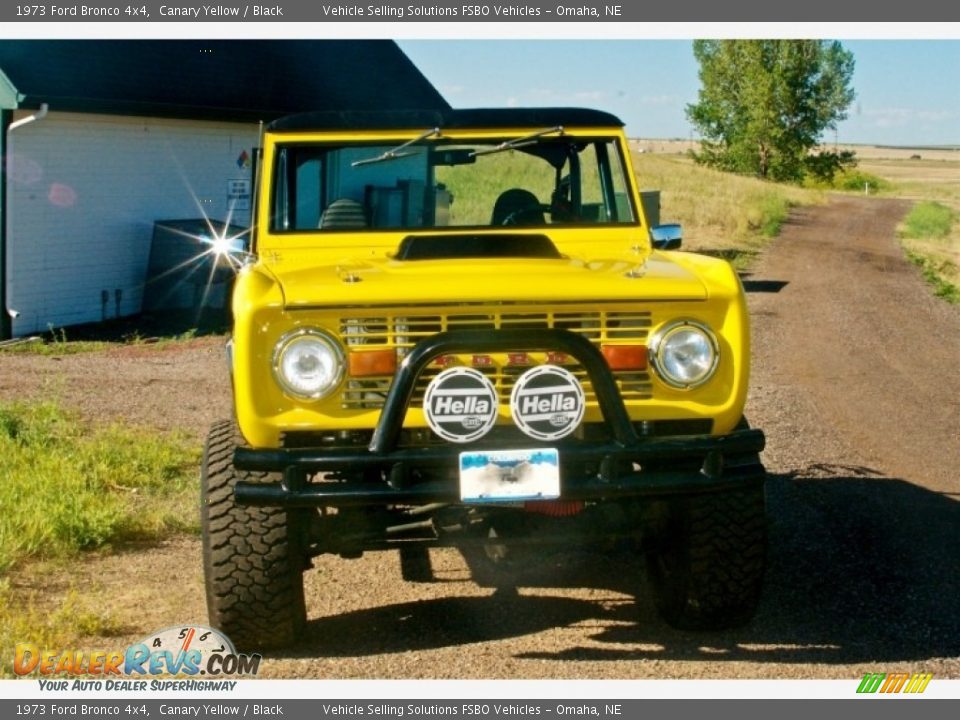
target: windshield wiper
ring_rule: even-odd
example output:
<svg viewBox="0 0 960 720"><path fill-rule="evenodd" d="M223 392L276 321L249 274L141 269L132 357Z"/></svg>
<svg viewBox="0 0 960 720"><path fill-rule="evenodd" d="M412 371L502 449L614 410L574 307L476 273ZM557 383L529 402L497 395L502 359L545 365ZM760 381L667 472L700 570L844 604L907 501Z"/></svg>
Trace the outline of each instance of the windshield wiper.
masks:
<svg viewBox="0 0 960 720"><path fill-rule="evenodd" d="M496 153L536 144L542 136L557 133L563 136L564 130L563 126L556 126L556 127L545 129L520 138L505 141L491 148L473 151L471 157L488 154Z"/></svg>
<svg viewBox="0 0 960 720"><path fill-rule="evenodd" d="M413 151L403 152L406 148L416 143L440 134L440 127L435 127L426 131L419 136L408 141L391 150L386 151L375 157L359 160L351 163L351 167L354 167L371 164L397 159L417 154L418 151Z"/></svg>

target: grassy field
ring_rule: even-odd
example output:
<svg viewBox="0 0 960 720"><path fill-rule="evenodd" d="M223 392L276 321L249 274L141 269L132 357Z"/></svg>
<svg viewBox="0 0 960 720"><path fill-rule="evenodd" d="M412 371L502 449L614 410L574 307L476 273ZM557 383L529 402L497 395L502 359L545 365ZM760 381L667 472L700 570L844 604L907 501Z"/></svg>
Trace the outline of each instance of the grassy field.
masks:
<svg viewBox="0 0 960 720"><path fill-rule="evenodd" d="M883 193L918 200L923 199L934 200L953 206L960 205L960 152L955 160L918 159L920 160L862 159L859 164L859 168L889 181L893 187Z"/></svg>
<svg viewBox="0 0 960 720"><path fill-rule="evenodd" d="M0 404L0 506L4 509L0 516L0 647L8 649L0 659L0 677L12 676L11 653L15 643L29 640L51 648L62 648L90 636L110 636L122 631L110 609L95 601L100 594L89 588L68 588L54 607L40 599L40 589L11 582L8 569L29 567L29 578L70 577L70 561L81 551L107 549L126 543L158 540L174 533L198 531L196 475L200 450L182 437L114 426L91 429L53 401L28 404Z"/></svg>
<svg viewBox="0 0 960 720"><path fill-rule="evenodd" d="M826 196L820 191L766 182L757 179L729 174L699 166L683 155L664 155L635 152L633 160L641 188L661 189L661 222L680 222L683 226L685 249L720 255L729 259L742 269L759 251L767 240L777 234L791 207L824 202Z"/></svg>
<svg viewBox="0 0 960 720"><path fill-rule="evenodd" d="M937 295L949 301L960 302L960 147L913 148L860 145L839 145L838 149L855 151L858 159L857 167L837 179L834 190L915 200L919 205L899 230L907 257L919 267ZM691 204L686 187L696 187L705 177L706 169L696 168L697 174L685 177L678 168L689 165L688 152L698 148L697 141L679 140L634 139L635 157L644 186L664 188L663 213L665 220L676 218L685 224L685 245L693 249L711 249L716 243L722 248L731 241L749 255L759 233L755 231L756 221L748 222L746 237L741 231L742 221L725 229L725 234L716 231L720 228L698 216L723 216L725 205L722 198L738 187L748 192L746 197L726 204L736 209L753 207L749 214L754 217L758 205L762 212L766 207L774 219L778 203L794 204L819 201L817 194L806 194L793 188L763 184L759 188L769 188L774 198L764 199L762 191L750 192L750 179L718 175L724 186L722 192L708 192L701 200L694 195ZM674 180L682 181L674 190Z"/></svg>
<svg viewBox="0 0 960 720"><path fill-rule="evenodd" d="M934 160L960 160L960 146L938 147L904 147L855 144L839 144L827 143L827 148L854 152L861 161L870 160L893 160L898 161L916 159L916 156L925 161ZM634 138L629 142L639 151L646 153L685 155L691 150L699 150L700 144L697 140L677 139L656 139Z"/></svg>
<svg viewBox="0 0 960 720"><path fill-rule="evenodd" d="M925 200L917 203L905 219L900 228L902 243L909 259L917 265L938 296L952 303L960 303L960 211L936 201Z"/></svg>
<svg viewBox="0 0 960 720"><path fill-rule="evenodd" d="M0 572L27 558L57 558L127 540L158 538L171 531L193 531L197 525L195 476L200 452L183 438L118 427L89 428L53 401L28 404L0 405L0 504L5 510L0 515Z"/></svg>
<svg viewBox="0 0 960 720"><path fill-rule="evenodd" d="M954 160L927 156L926 151L918 151L920 158L891 159L887 158L864 158L858 167L890 182L891 188L881 191L883 195L908 198L917 202L900 229L903 246L909 258L918 265L938 296L955 303L960 303L960 152L953 152Z"/></svg>
<svg viewBox="0 0 960 720"><path fill-rule="evenodd" d="M12 586L8 579L0 578L0 646L5 650L0 656L0 678L14 678L12 659L15 645L21 642L33 642L45 649L62 649L72 647L83 639L91 636L104 637L122 634L123 628L110 608L104 607L102 602L97 602L95 594L88 588L68 590L55 608L38 600L36 591ZM46 568L38 566L33 570L40 575L45 573Z"/></svg>

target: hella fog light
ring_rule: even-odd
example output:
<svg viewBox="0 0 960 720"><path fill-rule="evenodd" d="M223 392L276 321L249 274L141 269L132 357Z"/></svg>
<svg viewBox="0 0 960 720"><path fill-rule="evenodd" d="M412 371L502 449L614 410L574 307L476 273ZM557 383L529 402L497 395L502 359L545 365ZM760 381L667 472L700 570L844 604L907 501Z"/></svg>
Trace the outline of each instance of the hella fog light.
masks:
<svg viewBox="0 0 960 720"><path fill-rule="evenodd" d="M664 326L653 337L650 346L650 355L654 369L660 378L669 385L679 388L691 388L701 385L712 377L717 367L719 357L717 339L706 326L692 321L681 321Z"/></svg>
<svg viewBox="0 0 960 720"><path fill-rule="evenodd" d="M300 329L283 336L277 344L274 352L273 371L275 378L284 391L293 396L304 399L314 400L323 398L339 385L344 371L343 353L338 344L329 336L321 331L310 329Z"/></svg>

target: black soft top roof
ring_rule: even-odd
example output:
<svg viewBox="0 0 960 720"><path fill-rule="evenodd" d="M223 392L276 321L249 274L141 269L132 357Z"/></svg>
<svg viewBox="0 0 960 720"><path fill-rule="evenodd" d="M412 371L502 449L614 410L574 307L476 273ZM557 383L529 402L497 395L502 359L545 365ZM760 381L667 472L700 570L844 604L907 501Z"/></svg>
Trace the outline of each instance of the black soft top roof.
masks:
<svg viewBox="0 0 960 720"><path fill-rule="evenodd" d="M436 127L441 129L484 128L537 128L563 126L623 127L623 122L615 116L606 112L582 108L499 108L495 109L407 110L384 112L317 112L297 114L277 119L268 125L270 131L425 129Z"/></svg>

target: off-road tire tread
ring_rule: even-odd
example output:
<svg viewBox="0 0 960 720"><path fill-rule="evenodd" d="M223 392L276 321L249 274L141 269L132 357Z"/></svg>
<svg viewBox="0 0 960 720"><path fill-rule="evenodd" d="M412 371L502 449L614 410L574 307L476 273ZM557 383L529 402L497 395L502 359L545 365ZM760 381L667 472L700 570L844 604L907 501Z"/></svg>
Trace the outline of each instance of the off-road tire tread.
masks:
<svg viewBox="0 0 960 720"><path fill-rule="evenodd" d="M221 421L211 427L204 453L201 474L201 522L207 605L210 623L229 637L239 649L254 651L290 645L298 638L306 622L302 572L306 565L305 554L301 551L299 516L279 508L241 507L234 502L233 489L237 481L265 482L272 478L269 474L237 471L232 464L233 449L243 441L233 421Z"/></svg>
<svg viewBox="0 0 960 720"><path fill-rule="evenodd" d="M754 487L724 491L675 499L672 503L668 534L661 542L664 546L653 552L649 566L655 604L662 617L673 627L690 630L720 630L742 625L754 616L759 599L765 569L767 529L763 486L759 484Z"/></svg>

